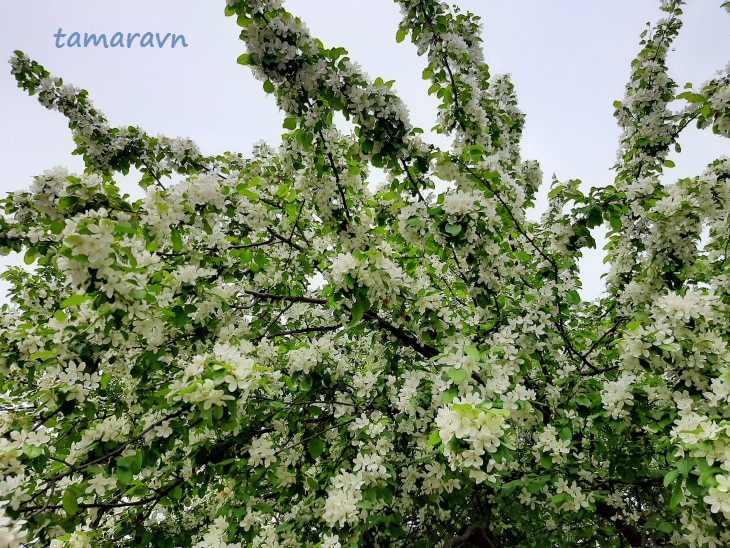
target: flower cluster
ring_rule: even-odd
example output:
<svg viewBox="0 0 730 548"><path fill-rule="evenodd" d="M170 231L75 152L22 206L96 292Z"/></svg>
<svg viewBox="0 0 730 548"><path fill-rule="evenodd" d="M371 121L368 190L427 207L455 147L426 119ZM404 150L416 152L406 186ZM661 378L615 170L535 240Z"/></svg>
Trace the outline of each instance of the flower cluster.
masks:
<svg viewBox="0 0 730 548"><path fill-rule="evenodd" d="M439 437L446 443L445 454L451 465L452 469L462 468L479 470L483 467L485 454L494 453L500 445L501 439L505 432L505 417L508 413L498 412L499 410L483 407L476 403L474 398L455 398L450 406L441 408L436 417L435 424L438 429ZM458 444L459 441L467 443L467 448L461 448ZM450 444L451 440L458 440L455 449ZM478 482L484 479L480 474Z"/></svg>

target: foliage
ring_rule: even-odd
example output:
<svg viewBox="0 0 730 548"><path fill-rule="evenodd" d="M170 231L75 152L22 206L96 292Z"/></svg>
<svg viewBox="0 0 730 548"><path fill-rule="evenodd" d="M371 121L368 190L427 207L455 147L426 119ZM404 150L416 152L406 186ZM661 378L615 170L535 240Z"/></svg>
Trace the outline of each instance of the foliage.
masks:
<svg viewBox="0 0 730 548"><path fill-rule="evenodd" d="M410 38L427 61L424 75L440 102L437 131L454 137L450 151L424 143L389 81L369 80L342 48L327 48L275 0L229 0L225 13L236 17L248 51L240 57L287 114L281 147L257 146L250 160L231 153L206 158L191 141L150 136L138 127L113 128L82 91L65 84L18 51L11 69L21 87L67 117L87 170L75 176L58 167L37 176L31 189L4 198L0 242L5 253L22 251L34 270L8 269L13 304L4 306L0 336L0 499L0 545L237 547L242 546L726 546L730 544L730 260L730 159L715 160L701 175L668 184L669 153L688 124L730 135L728 73L682 92L667 74L666 55L680 28L681 0L665 0L666 17L644 33L624 100L614 103L622 134L614 185L582 192L579 181L553 182L548 209L538 223L526 219L542 177L537 163L520 159L519 142L524 120L508 77L491 76L480 51L478 18L433 0L398 0L403 16L396 39ZM609 227L607 291L595 303L580 300L577 260L601 226ZM135 202L119 191L114 177L138 169L147 197ZM388 181L377 189L368 185L370 166L384 169ZM355 131L344 135L332 122L336 112L353 122Z"/></svg>

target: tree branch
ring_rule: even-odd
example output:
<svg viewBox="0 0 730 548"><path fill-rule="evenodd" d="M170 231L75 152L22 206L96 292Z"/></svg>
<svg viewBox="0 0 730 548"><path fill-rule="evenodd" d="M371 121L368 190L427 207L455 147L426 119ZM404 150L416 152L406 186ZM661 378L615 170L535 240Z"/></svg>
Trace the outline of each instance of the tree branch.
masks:
<svg viewBox="0 0 730 548"><path fill-rule="evenodd" d="M604 502L598 501L596 504L597 513L605 519L610 521L616 528L619 533L627 540L632 547L638 548L643 545L641 532L633 525L626 522L618 511Z"/></svg>
<svg viewBox="0 0 730 548"><path fill-rule="evenodd" d="M445 548L453 548L470 545L479 548L497 548L486 528L486 525L471 525L462 534L452 538L445 544Z"/></svg>
<svg viewBox="0 0 730 548"><path fill-rule="evenodd" d="M300 302L315 304L326 304L328 300L323 299L300 296L279 295L250 290L244 290L244 293L261 299L277 301Z"/></svg>
<svg viewBox="0 0 730 548"><path fill-rule="evenodd" d="M408 334L399 328L391 324L373 312L366 312L363 316L366 320L376 323L381 327L393 335L398 339L415 350L420 354L427 358L431 358L440 354L439 350L431 346L423 344L414 337Z"/></svg>

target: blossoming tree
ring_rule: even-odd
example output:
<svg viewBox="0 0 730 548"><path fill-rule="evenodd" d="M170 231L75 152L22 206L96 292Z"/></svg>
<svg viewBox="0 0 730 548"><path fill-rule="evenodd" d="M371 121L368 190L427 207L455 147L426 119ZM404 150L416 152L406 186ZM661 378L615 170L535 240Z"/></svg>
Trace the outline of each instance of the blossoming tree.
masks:
<svg viewBox="0 0 730 548"><path fill-rule="evenodd" d="M5 252L23 252L33 271L7 270L13 304L4 306L0 336L0 500L1 546L403 546L726 546L730 544L730 223L730 159L717 159L700 176L672 181L668 153L688 124L730 136L729 74L681 91L667 74L666 55L680 28L681 0L664 0L666 17L643 35L624 100L614 103L622 134L614 184L584 193L578 181L554 182L541 222L526 219L542 177L537 163L521 159L518 146L524 121L508 77L491 76L480 51L478 18L433 0L398 0L403 16L396 39L410 38L426 60L424 74L440 101L437 131L454 137L449 151L424 143L389 82L368 79L341 48L327 48L276 0L229 0L225 13L237 17L247 52L240 57L286 113L286 133L279 147L258 146L250 159L232 153L205 158L191 141L149 135L137 127L113 128L82 91L63 83L19 51L11 62L18 85L67 117L86 170L77 176L57 167L36 177L33 187L2 200L0 244ZM581 302L577 262L582 249L596 245L590 231L609 227L607 287L600 300ZM115 175L139 169L147 197L135 202L119 192ZM388 181L377 189L367 185L371 166L384 169ZM335 112L352 121L355 130L345 135L332 124Z"/></svg>

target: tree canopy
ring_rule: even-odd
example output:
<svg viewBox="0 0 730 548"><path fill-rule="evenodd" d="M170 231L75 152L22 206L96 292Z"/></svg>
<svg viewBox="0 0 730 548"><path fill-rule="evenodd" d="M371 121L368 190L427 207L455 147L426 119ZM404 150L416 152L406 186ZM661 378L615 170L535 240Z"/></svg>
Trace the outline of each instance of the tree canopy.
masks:
<svg viewBox="0 0 730 548"><path fill-rule="evenodd" d="M369 79L343 48L327 47L277 0L227 0L226 14L237 18L247 50L239 57L287 115L279 147L261 144L248 159L235 152L205 157L192 141L150 135L139 127L113 127L83 91L64 83L19 51L10 62L19 86L65 116L87 169L76 175L58 167L37 176L31 188L1 200L0 245L4 253L22 252L34 270L10 269L2 276L13 285L0 322L0 546L355 547L729 546L730 542L730 158L720 158L695 177L672 180L669 153L689 124L730 137L730 78L726 70L701 86L680 88L667 73L666 57L681 26L682 0L663 0L664 18L643 33L624 99L613 104L621 132L614 184L585 191L578 180L554 181L541 220L527 219L543 177L537 163L520 157L519 142L525 120L508 77L491 74L482 54L479 18L434 0L397 0L403 14L395 39L411 39L424 59L424 74L439 102L437 132L454 138L447 151L426 142L389 82ZM592 303L581 300L578 260L600 226L608 228L606 291ZM139 169L146 198L134 201L121 192L115 177ZM369 172L380 167L388 179L376 188ZM355 129L343 133L333 120L339 112Z"/></svg>

